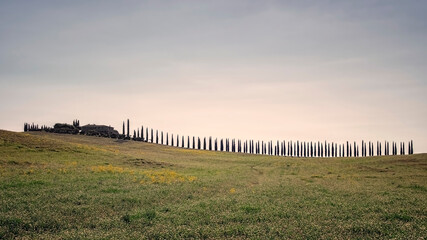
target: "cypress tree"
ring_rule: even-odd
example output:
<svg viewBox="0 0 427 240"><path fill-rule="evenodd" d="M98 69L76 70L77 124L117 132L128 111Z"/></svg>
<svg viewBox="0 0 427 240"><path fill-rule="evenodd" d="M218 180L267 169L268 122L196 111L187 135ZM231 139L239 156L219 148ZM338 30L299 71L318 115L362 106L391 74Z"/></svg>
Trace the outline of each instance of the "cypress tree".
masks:
<svg viewBox="0 0 427 240"><path fill-rule="evenodd" d="M306 156L306 142L303 142L303 154L302 154L305 158Z"/></svg>
<svg viewBox="0 0 427 240"><path fill-rule="evenodd" d="M392 155L395 155L395 145L394 140L391 145L392 145L392 151L391 149Z"/></svg>
<svg viewBox="0 0 427 240"><path fill-rule="evenodd" d="M172 133L171 136L171 146L174 146L174 138Z"/></svg>
<svg viewBox="0 0 427 240"><path fill-rule="evenodd" d="M320 157L324 157L323 152L324 152L324 148L323 147L322 142L319 142L319 149L320 153L319 151L320 156L319 154Z"/></svg>
<svg viewBox="0 0 427 240"><path fill-rule="evenodd" d="M146 131L146 142L150 141L149 140L149 130L147 126Z"/></svg>
<svg viewBox="0 0 427 240"><path fill-rule="evenodd" d="M160 143L159 142L158 130L156 130L156 144Z"/></svg>
<svg viewBox="0 0 427 240"><path fill-rule="evenodd" d="M129 136L130 133L130 128L129 119L127 119L127 136L129 139L130 135Z"/></svg>
<svg viewBox="0 0 427 240"><path fill-rule="evenodd" d="M134 129L133 139L137 138L136 137L136 131Z"/></svg>
<svg viewBox="0 0 427 240"><path fill-rule="evenodd" d="M295 142L293 148L294 146L294 153L293 153L295 157L299 157L299 153L298 148L299 144L297 139L297 142Z"/></svg>
<svg viewBox="0 0 427 240"><path fill-rule="evenodd" d="M192 145L193 149L197 149L196 148L195 145L196 147L195 140L195 136L193 136L193 144Z"/></svg>
<svg viewBox="0 0 427 240"><path fill-rule="evenodd" d="M125 122L123 120L123 135L125 135Z"/></svg>
<svg viewBox="0 0 427 240"><path fill-rule="evenodd" d="M176 137L176 147L179 147L180 145L179 138L179 134L177 134Z"/></svg>
<svg viewBox="0 0 427 240"><path fill-rule="evenodd" d="M259 151L260 155L263 155L264 153L264 143L262 140L259 144Z"/></svg>
<svg viewBox="0 0 427 240"><path fill-rule="evenodd" d="M316 157L317 157L317 153L316 148L317 150L316 144L314 141L313 146L313 156Z"/></svg>
<svg viewBox="0 0 427 240"><path fill-rule="evenodd" d="M267 142L265 142L263 147L264 147L265 156L267 153Z"/></svg>
<svg viewBox="0 0 427 240"><path fill-rule="evenodd" d="M389 147L389 143L387 140L385 144L386 154L387 156L390 155Z"/></svg>
<svg viewBox="0 0 427 240"><path fill-rule="evenodd" d="M191 137L187 136L187 149L190 149L190 138Z"/></svg>
<svg viewBox="0 0 427 240"><path fill-rule="evenodd" d="M394 149L395 155L398 155L399 154L397 150L397 142L395 142L394 145L395 151Z"/></svg>
<svg viewBox="0 0 427 240"><path fill-rule="evenodd" d="M368 145L368 156L371 156L371 143L369 140Z"/></svg>
<svg viewBox="0 0 427 240"><path fill-rule="evenodd" d="M364 156L364 140L362 140L362 156Z"/></svg>
<svg viewBox="0 0 427 240"><path fill-rule="evenodd" d="M217 137L216 139L215 137L215 151L219 150L218 149Z"/></svg>
<svg viewBox="0 0 427 240"><path fill-rule="evenodd" d="M185 139L184 136L182 136L181 147L184 148Z"/></svg>
<svg viewBox="0 0 427 240"><path fill-rule="evenodd" d="M168 131L166 134L166 144L168 147L169 144Z"/></svg>
<svg viewBox="0 0 427 240"><path fill-rule="evenodd" d="M347 142L347 157L349 157L349 144L347 140L346 144Z"/></svg>
<svg viewBox="0 0 427 240"><path fill-rule="evenodd" d="M299 142L297 139L296 146L296 156L299 157L299 149L300 145L299 147Z"/></svg>
<svg viewBox="0 0 427 240"><path fill-rule="evenodd" d="M153 130L152 128L150 129L151 133L151 143L155 142L154 141L154 137Z"/></svg>
<svg viewBox="0 0 427 240"><path fill-rule="evenodd" d="M283 156L286 156L286 148L287 150L286 146L286 142L284 139L283 144Z"/></svg>

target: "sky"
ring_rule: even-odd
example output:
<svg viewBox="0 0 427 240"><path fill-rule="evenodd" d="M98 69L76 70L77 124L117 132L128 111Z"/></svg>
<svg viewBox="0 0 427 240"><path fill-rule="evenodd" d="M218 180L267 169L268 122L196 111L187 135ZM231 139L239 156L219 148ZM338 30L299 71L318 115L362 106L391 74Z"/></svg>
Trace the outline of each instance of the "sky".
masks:
<svg viewBox="0 0 427 240"><path fill-rule="evenodd" d="M130 118L131 128L148 127L180 135L266 140L332 141L340 143L347 141L414 141L414 152L427 152L427 2L411 0L305 1L184 1L0 1L0 129L23 131L24 122L51 125L58 122L72 123L73 119L79 119L82 126L90 123L110 125L121 131L123 121Z"/></svg>

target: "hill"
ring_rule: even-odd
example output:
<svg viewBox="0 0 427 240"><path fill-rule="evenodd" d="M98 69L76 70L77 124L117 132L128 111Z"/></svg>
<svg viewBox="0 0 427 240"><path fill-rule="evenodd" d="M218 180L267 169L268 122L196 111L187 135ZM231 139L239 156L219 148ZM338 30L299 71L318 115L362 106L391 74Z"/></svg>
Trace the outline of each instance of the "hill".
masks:
<svg viewBox="0 0 427 240"><path fill-rule="evenodd" d="M426 236L427 217L427 154L354 158L298 158L265 156L175 148L148 143L75 135L65 135L39 132L19 133L0 130L0 239L25 238L49 239L90 238L211 238L318 238L322 239L339 238L421 238Z"/></svg>

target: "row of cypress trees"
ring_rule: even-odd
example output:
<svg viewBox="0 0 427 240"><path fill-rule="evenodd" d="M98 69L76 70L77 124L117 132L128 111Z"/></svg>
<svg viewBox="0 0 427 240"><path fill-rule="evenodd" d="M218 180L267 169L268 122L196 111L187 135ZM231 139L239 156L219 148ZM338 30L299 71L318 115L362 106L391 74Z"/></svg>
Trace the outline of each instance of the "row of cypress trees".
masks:
<svg viewBox="0 0 427 240"><path fill-rule="evenodd" d="M413 154L413 140L408 143L407 151L405 151L405 143L401 141L399 153L397 147L397 142L391 142L392 150L390 150L390 142L386 141L383 146L378 140L376 143L370 141L368 142L362 141L361 146L355 142L351 143L347 141L345 144L323 142L277 141L274 144L273 141L263 141L232 139L227 138L221 139L210 137L203 137L187 136L187 141L185 144L185 137L171 134L171 138L168 133L142 126L134 131L133 140L143 141L147 142L178 147L191 149L234 152L267 155L283 156L306 157L349 157L391 155L403 155L407 152L409 154ZM127 131L126 135L129 139L129 120L127 120ZM123 136L125 133L125 122L123 122ZM381 147L384 146L384 151Z"/></svg>

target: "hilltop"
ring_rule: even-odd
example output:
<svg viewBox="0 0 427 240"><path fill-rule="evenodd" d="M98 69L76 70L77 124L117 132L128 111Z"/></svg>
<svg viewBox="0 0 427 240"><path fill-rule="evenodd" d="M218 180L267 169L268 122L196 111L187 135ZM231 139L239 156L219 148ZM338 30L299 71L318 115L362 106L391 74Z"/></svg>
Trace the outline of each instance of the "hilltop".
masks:
<svg viewBox="0 0 427 240"><path fill-rule="evenodd" d="M0 130L0 239L25 238L210 238L364 238L418 238L425 237L427 221L427 154L354 158L300 158L256 155L177 148L148 143L78 135L69 135L39 132L18 133Z"/></svg>

